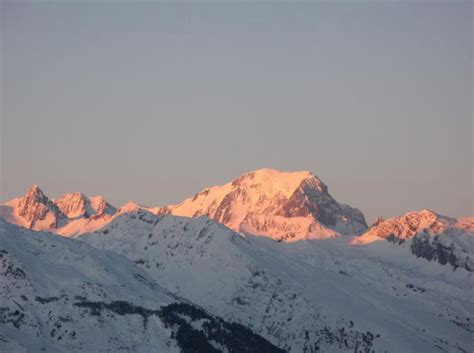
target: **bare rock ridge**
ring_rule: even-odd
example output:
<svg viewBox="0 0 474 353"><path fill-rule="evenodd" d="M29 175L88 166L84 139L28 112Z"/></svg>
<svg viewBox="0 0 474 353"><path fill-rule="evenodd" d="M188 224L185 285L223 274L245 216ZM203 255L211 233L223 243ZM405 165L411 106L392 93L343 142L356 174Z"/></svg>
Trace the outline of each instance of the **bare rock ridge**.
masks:
<svg viewBox="0 0 474 353"><path fill-rule="evenodd" d="M0 216L9 222L26 228L41 231L45 230L64 235L75 235L83 229L86 231L102 226L104 222L110 220L117 210L100 196L89 197L79 193L71 193L65 194L58 199L52 199L45 195L43 191L35 184L21 197L10 200L0 206Z"/></svg>
<svg viewBox="0 0 474 353"><path fill-rule="evenodd" d="M355 240L355 243L369 243L379 239L383 239L399 245L409 246L411 251L415 256L423 258L430 261L435 261L444 265L448 264L456 268L464 268L469 271L474 271L474 254L472 251L474 248L474 217L457 219L440 215L430 210L425 209L420 211L410 212L400 217L396 217L385 220L379 218L364 235Z"/></svg>
<svg viewBox="0 0 474 353"><path fill-rule="evenodd" d="M55 201L60 210L64 214L70 219L74 219L80 217L88 218L96 215L100 215L105 213L111 215L115 213L116 209L108 203L100 196L92 197L88 197L80 193L72 193L63 195L60 199Z"/></svg>

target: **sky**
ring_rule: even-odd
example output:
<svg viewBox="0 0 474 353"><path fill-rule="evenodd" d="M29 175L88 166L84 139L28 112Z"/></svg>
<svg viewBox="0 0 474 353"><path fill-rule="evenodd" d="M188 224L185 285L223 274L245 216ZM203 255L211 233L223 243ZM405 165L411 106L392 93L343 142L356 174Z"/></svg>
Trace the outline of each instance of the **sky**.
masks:
<svg viewBox="0 0 474 353"><path fill-rule="evenodd" d="M474 215L473 140L473 5L471 1L434 2L418 1L256 2L189 2L9 1L2 0L0 40L1 125L0 201L23 194L30 185L37 184L52 198L76 190L91 195L100 194L118 206L130 200L151 206L176 203L206 187L230 181L244 172L266 167L287 170L310 170L323 180L336 200L361 209L370 222L377 216L391 217L425 207L453 217Z"/></svg>

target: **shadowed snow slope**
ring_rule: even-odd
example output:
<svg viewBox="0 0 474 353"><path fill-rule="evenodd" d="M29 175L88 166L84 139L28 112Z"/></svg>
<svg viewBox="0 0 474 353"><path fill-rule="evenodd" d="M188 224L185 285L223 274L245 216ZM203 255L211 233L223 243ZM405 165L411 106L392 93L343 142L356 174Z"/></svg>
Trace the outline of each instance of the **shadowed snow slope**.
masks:
<svg viewBox="0 0 474 353"><path fill-rule="evenodd" d="M223 224L236 231L246 234L269 236L275 240L293 241L309 238L324 238L333 237L339 234L360 234L367 229L364 217L361 212L346 205L336 202L328 192L327 186L313 174L307 171L297 172L284 172L272 169L261 169L243 175L227 184L208 188L179 204L155 209L156 213L168 213L181 216L194 217L205 215L214 220Z"/></svg>
<svg viewBox="0 0 474 353"><path fill-rule="evenodd" d="M23 229L0 220L0 353L39 352L117 352L121 351L141 353L156 352L167 353L189 351L191 346L196 353L214 353L235 351L238 346L245 352L262 353L283 353L283 351L243 326L230 324L192 304L172 295L161 287L144 271L128 259L110 251L96 249L82 242L53 235Z"/></svg>
<svg viewBox="0 0 474 353"><path fill-rule="evenodd" d="M244 324L273 343L295 353L308 352L396 352L412 353L441 351L452 352L464 352L469 350L472 344L474 305L473 277L471 273L461 268L454 271L451 267L417 258L405 249L390 242L380 241L358 246L352 244L354 237L339 237L322 240L305 240L286 243L274 241L265 237L243 236L205 217L187 218L168 215L156 216L143 210L130 214L122 214L100 231L80 236L81 240L99 248L112 250L131 259L163 286L175 294L186 298L227 319Z"/></svg>

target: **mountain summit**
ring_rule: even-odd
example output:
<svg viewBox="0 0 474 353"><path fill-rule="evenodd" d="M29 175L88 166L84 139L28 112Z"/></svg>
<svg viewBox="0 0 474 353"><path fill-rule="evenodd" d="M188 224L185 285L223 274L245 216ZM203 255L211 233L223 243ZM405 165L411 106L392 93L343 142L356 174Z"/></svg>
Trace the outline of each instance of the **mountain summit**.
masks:
<svg viewBox="0 0 474 353"><path fill-rule="evenodd" d="M28 228L40 230L52 228L56 228L61 220L64 216L55 203L50 200L37 185L33 185L21 198L14 199L6 203L0 210L0 215L14 222L12 222Z"/></svg>
<svg viewBox="0 0 474 353"><path fill-rule="evenodd" d="M69 193L64 195L55 201L62 212L70 219L82 217L88 218L92 216L104 214L105 213L111 215L115 213L116 209L112 206L101 196L89 197L86 196L81 193L75 192L77 193Z"/></svg>
<svg viewBox="0 0 474 353"><path fill-rule="evenodd" d="M273 169L262 169L247 173L224 185L207 188L190 198L177 205L167 206L156 210L157 213L192 217L196 217L204 215L231 228L236 231L246 234L271 236L274 240L293 241L309 238L325 238L332 237L342 234L361 234L367 227L363 214L358 210L337 202L328 192L328 188L319 178L309 171L291 172L285 172Z"/></svg>
<svg viewBox="0 0 474 353"><path fill-rule="evenodd" d="M16 198L6 202L0 206L0 217L11 223L27 228L40 231L48 231L59 234L68 236L75 235L82 232L94 230L101 227L112 218L116 211L116 209L100 196L89 197L80 193L67 193L57 199L49 198L37 185L33 185L22 197Z"/></svg>
<svg viewBox="0 0 474 353"><path fill-rule="evenodd" d="M0 217L12 223L34 230L45 230L67 236L74 236L102 228L118 215L142 209L158 215L163 214L192 217L206 216L242 234L266 236L278 241L295 241L305 239L330 238L340 235L359 235L368 229L363 215L359 210L338 202L329 194L327 186L315 175L309 171L285 172L273 169L260 169L243 175L224 185L210 187L176 205L151 208L132 203L123 206L118 210L100 196L90 197L78 192L66 194L57 199L49 199L36 184L28 190L23 197L17 198L0 205Z"/></svg>
<svg viewBox="0 0 474 353"><path fill-rule="evenodd" d="M464 268L468 271L474 272L474 217L457 219L440 215L430 210L424 209L423 210L410 212L402 216L378 221L364 234L352 241L356 244L367 244L383 240L405 247L414 255L430 261L435 261L444 265L448 264L455 268Z"/></svg>

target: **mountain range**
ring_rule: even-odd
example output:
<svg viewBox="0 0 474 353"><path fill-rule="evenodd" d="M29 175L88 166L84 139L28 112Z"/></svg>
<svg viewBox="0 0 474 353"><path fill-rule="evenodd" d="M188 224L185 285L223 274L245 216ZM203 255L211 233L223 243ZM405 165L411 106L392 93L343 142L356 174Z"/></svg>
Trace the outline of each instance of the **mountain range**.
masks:
<svg viewBox="0 0 474 353"><path fill-rule="evenodd" d="M206 216L240 233L267 236L280 241L295 241L303 239L324 238L350 234L360 234L367 229L365 218L359 210L338 202L329 194L327 186L311 172L283 172L272 169L262 169L254 172L247 173L224 185L207 188L190 198L177 205L159 206L151 208L130 203L118 209L111 205L101 196L89 197L77 192L64 195L58 199L48 198L37 185L33 185L23 196L9 201L0 206L0 216L12 223L34 230L44 230L67 236L73 236L102 227L119 214L138 209L145 209L154 214L170 214L189 217Z"/></svg>
<svg viewBox="0 0 474 353"><path fill-rule="evenodd" d="M49 198L35 185L22 196L0 205L0 232L1 276L7 285L0 288L0 352L42 351L32 347L45 347L46 351L79 351L178 352L201 352L197 347L205 347L202 352L279 352L469 352L473 344L474 324L474 218L455 219L427 210L411 212L399 217L378 220L369 228L361 211L334 200L323 182L311 172L282 172L269 168L244 174L227 184L207 188L177 205L147 207L132 203L116 208L100 196L89 197L79 193L67 194L58 199ZM229 335L239 338L245 332L244 342L224 340ZM195 350L185 350L191 339Z"/></svg>

